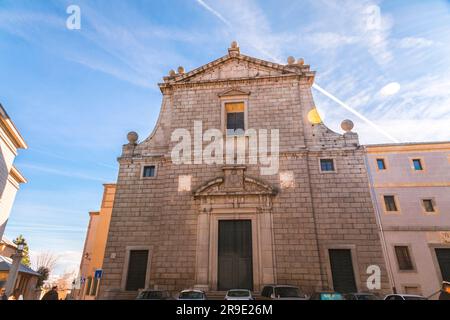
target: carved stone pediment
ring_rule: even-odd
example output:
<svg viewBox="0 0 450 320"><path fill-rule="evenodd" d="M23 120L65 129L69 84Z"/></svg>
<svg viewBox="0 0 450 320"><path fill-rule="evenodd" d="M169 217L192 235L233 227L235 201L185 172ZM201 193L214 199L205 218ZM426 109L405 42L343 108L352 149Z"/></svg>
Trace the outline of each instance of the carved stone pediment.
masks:
<svg viewBox="0 0 450 320"><path fill-rule="evenodd" d="M275 188L268 184L255 178L250 177L245 175L246 167L242 166L223 167L224 174L222 177L218 177L205 183L196 189L193 193L196 198L216 196L241 195L268 195L272 196L277 194L277 190Z"/></svg>
<svg viewBox="0 0 450 320"><path fill-rule="evenodd" d="M227 90L219 94L218 96L222 98L226 97L243 96L249 96L250 94L250 92L242 90L238 88L230 88L232 89L227 89Z"/></svg>

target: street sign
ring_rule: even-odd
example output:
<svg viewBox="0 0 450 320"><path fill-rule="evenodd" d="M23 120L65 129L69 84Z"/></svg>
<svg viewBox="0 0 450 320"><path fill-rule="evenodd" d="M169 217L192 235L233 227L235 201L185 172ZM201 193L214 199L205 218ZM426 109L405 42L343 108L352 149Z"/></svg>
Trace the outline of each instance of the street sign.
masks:
<svg viewBox="0 0 450 320"><path fill-rule="evenodd" d="M95 278L98 279L102 278L103 270L101 269L97 269L95 272Z"/></svg>

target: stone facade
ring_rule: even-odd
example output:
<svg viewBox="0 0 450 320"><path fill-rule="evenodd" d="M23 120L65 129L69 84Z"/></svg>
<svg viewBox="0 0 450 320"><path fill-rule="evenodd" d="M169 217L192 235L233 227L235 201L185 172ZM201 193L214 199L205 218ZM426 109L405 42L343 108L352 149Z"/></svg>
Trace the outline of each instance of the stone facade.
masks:
<svg viewBox="0 0 450 320"><path fill-rule="evenodd" d="M419 294L437 299L438 295L434 295L441 287L443 279L450 282L450 142L436 142L434 143L410 143L366 146L368 161L368 168L371 180L376 208L378 212L383 230L386 248L386 256L393 284L397 292ZM395 251L395 247L404 247L408 251L411 264L407 266L402 266ZM383 196L391 196L395 198L397 211L387 211ZM433 205L433 211L427 212L422 200L430 200ZM414 158L421 161L422 170L415 170L413 163ZM377 160L383 161L385 168L381 170L377 164Z"/></svg>
<svg viewBox="0 0 450 320"><path fill-rule="evenodd" d="M357 135L349 130L343 135L332 132L320 121L313 121L315 109L311 89L315 74L302 61L281 65L245 56L234 43L227 55L186 74L181 67L178 73L171 72L160 86L163 96L161 112L156 128L150 137L138 144L134 143L135 137L131 136L119 159L120 167L114 204L103 266L104 274L100 287L99 298L110 299L134 298L137 291L126 291L126 284L130 250L149 250L149 255L145 287L166 289L175 292L183 289L195 287L211 291L217 291L218 263L218 221L249 219L252 223L252 264L253 289L258 292L264 284L274 283L298 285L306 292L334 287L328 249L348 249L351 253L356 289L366 292L367 266L376 265L381 269L381 291L387 291L389 287L364 161L364 149L359 145ZM261 163L233 165L196 163L176 165L171 159L171 152L178 142L170 140L173 131L181 127L193 133L194 121L201 121L203 132L210 129L224 130L224 102L244 102L246 129L279 129L279 171L272 175L261 175ZM322 158L334 159L334 172L321 172L319 163ZM143 168L150 165L156 166L156 177L142 178Z"/></svg>

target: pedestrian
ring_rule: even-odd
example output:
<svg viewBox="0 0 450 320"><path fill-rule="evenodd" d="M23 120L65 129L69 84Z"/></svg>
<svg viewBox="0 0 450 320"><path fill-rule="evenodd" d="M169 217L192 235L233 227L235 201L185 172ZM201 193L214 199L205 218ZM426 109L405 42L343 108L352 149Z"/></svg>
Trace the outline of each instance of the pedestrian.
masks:
<svg viewBox="0 0 450 320"><path fill-rule="evenodd" d="M57 286L55 286L43 296L41 300L57 300L59 299L58 296Z"/></svg>
<svg viewBox="0 0 450 320"><path fill-rule="evenodd" d="M6 289L4 288L2 288L0 292L0 301L1 299L3 301L8 300L8 298L6 294Z"/></svg>
<svg viewBox="0 0 450 320"><path fill-rule="evenodd" d="M20 289L16 288L15 290L14 288L13 294L7 299L10 300L20 300L21 292L20 294Z"/></svg>

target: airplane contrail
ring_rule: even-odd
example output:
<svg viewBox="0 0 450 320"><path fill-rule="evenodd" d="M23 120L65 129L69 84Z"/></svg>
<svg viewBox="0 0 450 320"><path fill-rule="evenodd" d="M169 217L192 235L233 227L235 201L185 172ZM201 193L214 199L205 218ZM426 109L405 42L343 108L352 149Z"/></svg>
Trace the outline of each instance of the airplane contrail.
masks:
<svg viewBox="0 0 450 320"><path fill-rule="evenodd" d="M380 133L382 134L393 142L395 143L399 143L400 141L391 135L383 129L370 120L360 113L327 91L321 87L316 83L314 83L312 87L329 98L337 103L342 107L352 113L365 122Z"/></svg>

